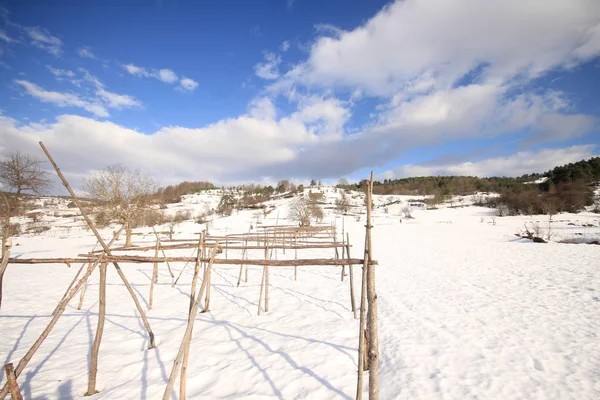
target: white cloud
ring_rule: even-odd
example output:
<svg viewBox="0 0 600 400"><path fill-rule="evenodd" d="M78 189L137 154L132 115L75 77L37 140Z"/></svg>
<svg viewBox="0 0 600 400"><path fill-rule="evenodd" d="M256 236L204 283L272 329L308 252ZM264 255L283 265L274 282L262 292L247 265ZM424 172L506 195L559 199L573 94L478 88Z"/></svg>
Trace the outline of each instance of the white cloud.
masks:
<svg viewBox="0 0 600 400"><path fill-rule="evenodd" d="M86 46L82 46L84 47L80 47L77 49L77 53L79 57L93 59L97 59L96 55L92 52L90 48Z"/></svg>
<svg viewBox="0 0 600 400"><path fill-rule="evenodd" d="M71 78L75 76L75 74L73 71L65 69L61 69L53 68L52 66L46 65L46 67L55 77L59 78L66 77Z"/></svg>
<svg viewBox="0 0 600 400"><path fill-rule="evenodd" d="M192 79L184 76L180 80L175 72L170 69L153 69L137 66L133 64L123 64L122 66L129 74L143 78L154 78L168 84L173 84L179 80L178 90L183 91L193 91L198 87L198 83Z"/></svg>
<svg viewBox="0 0 600 400"><path fill-rule="evenodd" d="M199 84L195 81L191 79L184 76L181 80L179 88L183 90L188 91L190 92L195 90L198 86Z"/></svg>
<svg viewBox="0 0 600 400"><path fill-rule="evenodd" d="M172 70L168 69L160 69L157 73L157 78L166 83L172 83L178 80L177 76Z"/></svg>
<svg viewBox="0 0 600 400"><path fill-rule="evenodd" d="M48 31L42 28L38 27L25 27L23 28L31 40L31 44L56 56L59 56L62 52L62 47L63 43L60 39L56 37L51 35Z"/></svg>
<svg viewBox="0 0 600 400"><path fill-rule="evenodd" d="M498 157L472 162L438 165L404 165L381 175L387 178L395 178L444 175L459 175L484 177L499 176L509 176L514 177L532 173L543 173L557 166L566 164L597 156L596 145L577 145L564 148L548 148L537 151L528 151L520 152L504 157Z"/></svg>
<svg viewBox="0 0 600 400"><path fill-rule="evenodd" d="M145 68L136 66L132 64L124 64L123 67L129 74L140 77L148 77L151 75L150 74Z"/></svg>
<svg viewBox="0 0 600 400"><path fill-rule="evenodd" d="M312 45L308 60L293 69L288 79L309 86L359 88L372 95L390 96L404 89L407 84L426 76L436 88L448 88L468 73L480 68L480 79L485 83L503 84L516 77L532 78L556 67L571 67L600 54L600 2L593 0L549 0L542 2L534 0L491 0L480 2L444 0L399 0L386 7L360 27L350 31L341 31L329 26L318 26L319 31L334 34L321 37Z"/></svg>
<svg viewBox="0 0 600 400"><path fill-rule="evenodd" d="M265 62L256 64L254 67L255 74L259 77L266 80L273 80L279 78L280 74L278 68L281 61L281 57L271 52L264 52L264 58Z"/></svg>
<svg viewBox="0 0 600 400"><path fill-rule="evenodd" d="M289 50L290 46L290 42L287 40L281 43L280 50L283 52L287 52Z"/></svg>
<svg viewBox="0 0 600 400"><path fill-rule="evenodd" d="M16 40L7 35L7 34L4 30L0 30L0 39L4 40L5 42L10 43L16 41Z"/></svg>
<svg viewBox="0 0 600 400"><path fill-rule="evenodd" d="M141 107L142 105L140 101L131 96L127 95L122 95L104 90L105 89L100 89L96 91L96 95L104 101L109 108L114 108L118 109L127 108Z"/></svg>
<svg viewBox="0 0 600 400"><path fill-rule="evenodd" d="M24 88L28 94L46 103L51 103L61 107L69 107L67 106L82 108L90 112L99 117L107 117L110 115L105 108L100 104L87 101L72 93L63 93L51 91L47 91L40 87L30 82L23 80L15 80L14 82Z"/></svg>

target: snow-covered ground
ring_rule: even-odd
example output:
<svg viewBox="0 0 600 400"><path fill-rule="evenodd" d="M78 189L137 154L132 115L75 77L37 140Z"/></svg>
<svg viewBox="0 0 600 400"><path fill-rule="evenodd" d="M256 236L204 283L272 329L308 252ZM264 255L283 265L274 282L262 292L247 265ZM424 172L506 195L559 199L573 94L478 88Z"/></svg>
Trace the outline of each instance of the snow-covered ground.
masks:
<svg viewBox="0 0 600 400"><path fill-rule="evenodd" d="M600 214L557 214L550 223L545 216L492 218L493 210L473 206L412 212L414 219L399 221L403 203L383 207L392 198L406 202L416 196L375 196L373 251L378 263L376 280L379 300L381 373L381 399L600 399L600 246L556 243L561 239L583 237L590 240L600 237ZM188 369L188 398L220 398L349 399L355 396L358 323L350 312L349 281L340 282L340 267L298 267L298 281L293 280L293 268L271 268L270 312L257 315L261 268L250 268L249 281L236 288L239 267L215 265L210 312L197 316ZM185 328L192 269L189 265L175 289L166 268L161 267L149 320L157 339L158 348L147 351L148 338L131 299L113 269L108 268L107 317L100 353L97 399L153 399L161 397ZM76 297L18 380L27 399L81 398L87 389L87 365L96 325L98 302L98 274L93 274L82 310L78 312ZM4 297L0 317L0 360L16 364L48 323L50 314L80 266L48 265L9 265L4 281ZM80 225L58 229L76 223L75 219L50 216L52 229L39 235L26 235L13 239L13 257L75 256L90 249L96 240ZM351 235L352 257L362 257L365 216L342 216L327 208L324 224L334 221ZM252 223L256 226L257 212L242 211L229 217L216 219L210 224L210 234L247 232ZM127 264L122 267L146 308L152 266ZM550 225L554 242L538 244L514 236L518 228L538 222L543 229ZM287 211L290 199L276 200L277 209L261 221L266 224L288 224ZM170 206L169 211L189 209L199 213L207 207L197 198L187 198L180 204ZM205 227L191 221L176 226L176 237L189 238ZM150 228L139 228L135 244L154 243ZM333 257L332 249L302 250L304 256L312 258ZM330 203L339 195L330 188L323 189ZM277 258L293 258L292 252L278 251ZM171 251L173 255L190 255L192 250ZM356 290L359 286L360 268L355 267ZM362 204L362 197L351 198L356 205ZM110 237L112 229L104 229L104 237ZM184 265L174 265L176 275Z"/></svg>

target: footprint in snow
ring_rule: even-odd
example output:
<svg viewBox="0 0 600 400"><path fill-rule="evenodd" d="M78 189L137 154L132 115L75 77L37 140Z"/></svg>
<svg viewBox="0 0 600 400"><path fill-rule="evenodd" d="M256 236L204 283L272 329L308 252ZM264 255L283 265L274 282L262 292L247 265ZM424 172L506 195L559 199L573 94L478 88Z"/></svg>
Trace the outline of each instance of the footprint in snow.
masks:
<svg viewBox="0 0 600 400"><path fill-rule="evenodd" d="M534 358L533 359L533 367L537 370L543 372L545 371L543 365L538 359Z"/></svg>

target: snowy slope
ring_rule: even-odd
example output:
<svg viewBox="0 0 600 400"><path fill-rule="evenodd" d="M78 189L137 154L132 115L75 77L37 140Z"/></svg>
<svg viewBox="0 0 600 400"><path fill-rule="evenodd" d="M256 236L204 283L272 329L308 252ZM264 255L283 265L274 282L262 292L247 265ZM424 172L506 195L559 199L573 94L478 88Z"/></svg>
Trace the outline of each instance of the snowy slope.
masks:
<svg viewBox="0 0 600 400"><path fill-rule="evenodd" d="M380 304L381 399L463 399L474 398L497 399L600 399L600 269L600 246L551 243L538 245L513 235L525 223L548 224L547 217L502 217L492 223L492 210L476 207L450 208L413 212L414 219L401 221L399 205L375 209L372 250L377 261L377 287ZM293 280L293 268L271 268L271 312L256 316L261 267L250 268L249 282L236 287L239 267L217 265L214 272L210 313L199 315L195 325L188 374L188 398L220 398L349 399L355 396L357 337L357 324L350 311L348 280L340 282L340 267L300 267L297 281ZM160 399L185 329L191 272L189 265L176 288L171 288L171 278L162 266L149 320L156 335L158 348L146 351L148 340L135 308L114 270L109 268L107 318L100 354L97 399ZM19 379L27 399L81 398L87 389L87 364L97 320L98 276L95 272L80 312L75 299ZM55 306L79 266L49 265L10 265L4 280L4 299L0 317L0 358L16 363L43 330ZM74 228L69 232L53 227L49 232L14 238L13 257L73 256L89 250L95 242L89 231ZM600 216L591 213L555 215L551 224L557 237L600 236ZM334 221L350 233L353 257L362 256L365 216L341 216L327 208L325 224ZM216 218L210 226L210 234L247 232L258 216L252 211L241 211L226 218ZM151 265L123 265L143 305L147 306ZM260 222L267 224L292 224L286 218L290 199L276 200L276 210ZM189 221L176 226L176 237L185 238L199 232L205 226ZM151 228L139 228L136 243L153 243ZM302 250L307 257L333 257L332 249ZM203 202L190 199L169 208L203 209ZM325 187L326 199L332 205L339 193ZM277 258L291 258L293 254L279 250ZM191 255L191 250L172 251L174 255ZM375 204L385 204L384 196L376 196ZM357 290L361 268L355 268ZM176 275L184 265L174 265ZM230 258L241 255L230 250ZM360 196L352 201L362 204Z"/></svg>

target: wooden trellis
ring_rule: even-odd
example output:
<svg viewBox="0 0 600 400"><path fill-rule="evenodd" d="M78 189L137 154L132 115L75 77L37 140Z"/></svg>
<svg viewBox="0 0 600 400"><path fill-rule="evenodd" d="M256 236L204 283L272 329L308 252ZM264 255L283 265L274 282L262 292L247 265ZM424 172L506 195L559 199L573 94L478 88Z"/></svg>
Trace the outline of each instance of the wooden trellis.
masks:
<svg viewBox="0 0 600 400"><path fill-rule="evenodd" d="M175 286L177 282L170 263L186 263L180 272L179 277L189 262L194 264L194 268L191 286L187 326L162 399L169 398L180 368L180 399L186 398L186 371L194 322L204 299L203 312L209 312L211 273L215 265L240 265L238 283L239 287L245 267L245 281L248 282L248 266L262 266L262 273L258 305L258 314L269 311L269 267L294 267L294 279L297 279L297 266L341 266L341 278L343 282L348 266L350 293L350 307L355 319L358 311L355 299L353 265L363 265L360 307L357 399L362 398L362 376L364 370L369 370L369 398L378 399L378 353L376 299L374 280L374 266L378 263L372 258L370 209L367 210L367 220L364 257L360 259L351 258L349 235L344 233L339 241L336 226L328 225L307 227L287 226L257 226L255 232L213 236L200 233L198 237L189 239L161 240L158 233L154 231L156 242L153 246L126 248L120 247L110 248L118 234L107 245L103 240L44 145L39 143L103 249L69 258L9 258L7 250L2 261L3 269L8 264L83 264L53 312L53 317L44 331L17 365L14 371L15 382L31 358L51 331L72 298L81 290L80 308L88 278L98 265L100 270L100 289L98 325L92 347L87 396L96 393L96 382L98 355L103 332L106 299L105 292L107 264L112 263L130 294L149 334L151 348L155 347L155 338L142 308L119 264L153 263L153 272L151 277L148 309L152 309L154 285L157 281L159 264L165 263ZM300 258L298 253L310 249L334 249L334 258ZM196 255L186 257L167 255L168 250L195 249ZM277 259L277 250L294 251L294 259ZM148 251L154 250L154 256L115 254L127 251ZM249 258L250 250L264 250L264 258ZM242 258L228 258L228 250L242 251ZM367 192L367 204L371 204L373 174ZM9 381L0 392L0 400L9 393ZM201 268L203 268L201 286L197 289ZM226 258L216 258L220 253Z"/></svg>

